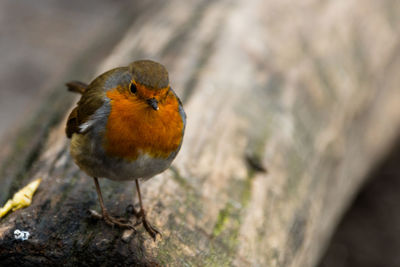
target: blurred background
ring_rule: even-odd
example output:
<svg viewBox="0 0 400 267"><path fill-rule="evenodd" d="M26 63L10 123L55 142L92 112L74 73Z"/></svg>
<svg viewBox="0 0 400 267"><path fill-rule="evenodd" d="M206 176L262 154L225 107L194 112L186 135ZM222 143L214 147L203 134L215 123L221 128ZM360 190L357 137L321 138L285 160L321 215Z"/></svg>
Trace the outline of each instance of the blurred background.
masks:
<svg viewBox="0 0 400 267"><path fill-rule="evenodd" d="M15 128L20 120L32 109L37 101L49 86L60 80L62 74L71 67L71 63L88 49L96 39L120 25L122 21L117 17L131 1L127 0L111 1L103 0L73 1L56 1L48 0L30 1L20 0L16 1L10 0L0 1L0 56L1 60L0 67L0 139L8 129ZM94 64L102 60L101 55L94 55L92 59ZM108 46L102 43L98 45Z"/></svg>
<svg viewBox="0 0 400 267"><path fill-rule="evenodd" d="M48 87L61 80L63 73L70 69L74 59L87 51L93 43L92 41L117 28L121 29L126 25L117 18L131 2L127 0L112 1L108 0L65 1L43 0L30 1L3 0L0 4L0 131L0 138L4 141L7 135L17 128L29 112L35 109L35 103L46 91ZM369 177L368 182L355 199L354 203L349 208L339 226L319 266L323 267L400 266L400 141ZM111 40L104 48L92 56L92 66L102 60L101 53L111 50L113 44Z"/></svg>

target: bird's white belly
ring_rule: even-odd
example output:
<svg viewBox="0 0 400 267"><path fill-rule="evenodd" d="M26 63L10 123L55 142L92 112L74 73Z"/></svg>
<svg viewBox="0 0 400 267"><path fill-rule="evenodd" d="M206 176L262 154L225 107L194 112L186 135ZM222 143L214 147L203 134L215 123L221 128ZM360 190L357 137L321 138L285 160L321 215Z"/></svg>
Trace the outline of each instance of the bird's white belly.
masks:
<svg viewBox="0 0 400 267"><path fill-rule="evenodd" d="M88 135L74 134L71 141L71 153L77 165L89 175L89 176L101 178L106 178L118 181L127 181L140 178L147 179L167 169L175 157L176 153L172 153L167 159L159 158L154 158L145 153L140 153L136 160L130 161L119 158L107 156L102 147L95 139L89 137Z"/></svg>

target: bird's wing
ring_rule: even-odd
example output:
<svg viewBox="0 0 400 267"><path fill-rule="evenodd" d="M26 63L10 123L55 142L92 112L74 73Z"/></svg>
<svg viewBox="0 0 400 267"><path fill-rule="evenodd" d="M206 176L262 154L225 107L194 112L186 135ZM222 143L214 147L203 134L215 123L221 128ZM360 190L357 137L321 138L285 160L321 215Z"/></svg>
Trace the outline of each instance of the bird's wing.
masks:
<svg viewBox="0 0 400 267"><path fill-rule="evenodd" d="M69 90L74 92L78 92L82 94L81 98L77 105L71 112L68 118L66 128L66 134L68 138L71 138L74 133L82 133L82 125L90 120L90 117L102 106L104 101L102 95L99 93L97 88L90 85L89 86L83 83L77 82L71 82L67 84Z"/></svg>
<svg viewBox="0 0 400 267"><path fill-rule="evenodd" d="M121 81L130 82L131 77L126 75L128 68L126 67L119 67L106 72L99 76L88 85L81 82L74 81L67 83L69 91L80 93L82 94L81 98L76 107L72 111L67 121L66 132L68 139L75 133L84 133L90 130L92 116L99 108L103 106L106 92L119 85L120 85Z"/></svg>
<svg viewBox="0 0 400 267"><path fill-rule="evenodd" d="M68 138L71 138L73 134L73 133L77 133L79 132L78 115L78 107L75 107L71 112L68 118L66 128L66 134Z"/></svg>

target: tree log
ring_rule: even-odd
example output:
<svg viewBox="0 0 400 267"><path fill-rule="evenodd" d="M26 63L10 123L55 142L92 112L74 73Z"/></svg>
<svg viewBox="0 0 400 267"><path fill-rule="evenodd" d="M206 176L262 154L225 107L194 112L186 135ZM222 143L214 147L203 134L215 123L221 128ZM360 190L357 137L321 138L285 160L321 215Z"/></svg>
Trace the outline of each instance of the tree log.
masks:
<svg viewBox="0 0 400 267"><path fill-rule="evenodd" d="M154 243L140 226L128 239L128 233L91 218L87 210L99 208L92 179L81 172L71 159L64 131L66 116L76 99L61 86L65 81L91 76L87 57L75 61L80 70L71 70L45 99L41 109L25 122L25 127L8 140L0 153L0 202L3 203L28 182L39 177L43 179L30 207L13 212L0 221L0 261L4 264L132 265L209 266L243 265L266 266L312 266L316 264L338 220L369 172L393 143L400 128L399 88L400 50L400 8L396 1L365 0L361 6L357 0L327 1L202 1L171 1L163 5L155 1L149 6L139 6L132 23L109 55L96 70L98 74L113 67L126 65L133 60L148 58L162 62L170 72L171 84L183 101L188 118L183 148L170 169L143 184L143 198L150 219L164 235ZM113 214L124 214L126 206L134 202L134 184L100 180L106 205ZM15 240L13 232L17 229L30 232L30 238L25 241Z"/></svg>

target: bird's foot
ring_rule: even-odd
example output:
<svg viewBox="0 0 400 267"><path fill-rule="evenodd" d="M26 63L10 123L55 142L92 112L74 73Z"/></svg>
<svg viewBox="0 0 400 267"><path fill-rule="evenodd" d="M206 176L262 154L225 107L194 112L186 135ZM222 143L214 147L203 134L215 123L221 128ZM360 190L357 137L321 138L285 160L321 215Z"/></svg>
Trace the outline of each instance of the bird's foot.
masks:
<svg viewBox="0 0 400 267"><path fill-rule="evenodd" d="M160 231L159 231L148 222L145 211L142 209L137 214L137 218L139 219L138 223L135 224L137 225L141 223L142 223L144 227L148 234L152 237L155 242L156 240L157 233L161 237L162 235Z"/></svg>
<svg viewBox="0 0 400 267"><path fill-rule="evenodd" d="M116 226L123 229L130 229L135 230L135 225L134 225L127 220L117 218L110 215L109 215L107 211L103 211L102 215L101 216L98 212L91 210L90 211L91 215L96 218L99 219L103 219L105 223L113 227Z"/></svg>
<svg viewBox="0 0 400 267"><path fill-rule="evenodd" d="M145 229L154 240L156 240L156 237L158 233L161 237L163 235L154 227L149 223L146 217L146 214L144 210L141 210L138 212L133 205L128 205L126 209L126 212L135 216L137 220L137 221L135 224L135 226L137 226L142 223Z"/></svg>
<svg viewBox="0 0 400 267"><path fill-rule="evenodd" d="M129 221L123 219L119 219L112 216L107 213L103 213L103 218L106 223L111 226L116 226L123 229L134 229L134 225L130 223L129 222Z"/></svg>

